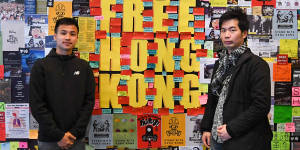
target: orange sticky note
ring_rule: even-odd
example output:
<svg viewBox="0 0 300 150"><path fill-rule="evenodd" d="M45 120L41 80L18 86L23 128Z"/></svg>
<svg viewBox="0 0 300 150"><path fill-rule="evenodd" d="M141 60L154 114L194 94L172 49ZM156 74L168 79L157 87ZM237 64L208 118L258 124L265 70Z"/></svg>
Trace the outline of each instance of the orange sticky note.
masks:
<svg viewBox="0 0 300 150"><path fill-rule="evenodd" d="M204 8L193 8L193 15L204 15Z"/></svg>
<svg viewBox="0 0 300 150"><path fill-rule="evenodd" d="M142 12L143 16L149 17L152 17L153 15L153 10L143 10L143 14Z"/></svg>
<svg viewBox="0 0 300 150"><path fill-rule="evenodd" d="M177 13L177 6L166 6L166 13Z"/></svg>
<svg viewBox="0 0 300 150"><path fill-rule="evenodd" d="M157 50L158 48L158 43L147 43L147 49L150 50Z"/></svg>
<svg viewBox="0 0 300 150"><path fill-rule="evenodd" d="M120 54L131 54L131 51L129 47L120 47Z"/></svg>
<svg viewBox="0 0 300 150"><path fill-rule="evenodd" d="M173 26L174 24L174 20L172 19L163 19L163 21L162 25L165 26Z"/></svg>
<svg viewBox="0 0 300 150"><path fill-rule="evenodd" d="M196 49L196 56L199 57L207 57L207 49Z"/></svg>
<svg viewBox="0 0 300 150"><path fill-rule="evenodd" d="M173 72L173 76L176 77L184 77L184 71L182 70L174 70Z"/></svg>
<svg viewBox="0 0 300 150"><path fill-rule="evenodd" d="M131 106L123 106L123 113L131 113L133 109L133 107Z"/></svg>
<svg viewBox="0 0 300 150"><path fill-rule="evenodd" d="M110 26L110 32L113 33L120 33L121 31L121 26Z"/></svg>
<svg viewBox="0 0 300 150"><path fill-rule="evenodd" d="M92 115L101 115L102 114L102 110L100 109L95 109L92 111Z"/></svg>
<svg viewBox="0 0 300 150"><path fill-rule="evenodd" d="M128 91L128 86L126 85L118 85L117 87L117 91Z"/></svg>
<svg viewBox="0 0 300 150"><path fill-rule="evenodd" d="M155 71L153 70L145 70L144 73L144 77L147 78L154 78L155 76Z"/></svg>
<svg viewBox="0 0 300 150"><path fill-rule="evenodd" d="M194 39L197 40L205 40L205 32L195 32L194 35Z"/></svg>
<svg viewBox="0 0 300 150"><path fill-rule="evenodd" d="M157 91L156 88L146 88L146 95L156 95Z"/></svg>
<svg viewBox="0 0 300 150"><path fill-rule="evenodd" d="M101 16L102 14L102 9L99 7L91 7L90 10L90 15L93 16Z"/></svg>
<svg viewBox="0 0 300 150"><path fill-rule="evenodd" d="M172 32L174 31L168 33L168 38L178 38L179 37L179 33L177 32Z"/></svg>
<svg viewBox="0 0 300 150"><path fill-rule="evenodd" d="M191 33L189 32L181 32L180 34L180 38L181 40L186 39L191 39Z"/></svg>
<svg viewBox="0 0 300 150"><path fill-rule="evenodd" d="M113 26L121 26L121 18L110 18L110 25Z"/></svg>
<svg viewBox="0 0 300 150"><path fill-rule="evenodd" d="M147 22L143 22L143 28L148 28L153 27L153 22L151 22L145 21Z"/></svg>
<svg viewBox="0 0 300 150"><path fill-rule="evenodd" d="M184 56L184 49L182 48L174 48L173 51L173 56Z"/></svg>
<svg viewBox="0 0 300 150"><path fill-rule="evenodd" d="M174 113L184 113L184 106L182 105L175 105L174 108Z"/></svg>
<svg viewBox="0 0 300 150"><path fill-rule="evenodd" d="M172 93L174 96L183 96L183 89L181 88L173 88Z"/></svg>
<svg viewBox="0 0 300 150"><path fill-rule="evenodd" d="M127 96L118 96L118 104L129 104L129 97Z"/></svg>
<svg viewBox="0 0 300 150"><path fill-rule="evenodd" d="M98 54L90 53L89 56L89 61L99 61L100 59L100 55Z"/></svg>
<svg viewBox="0 0 300 150"><path fill-rule="evenodd" d="M122 70L121 73L121 75L130 75L131 77L132 71L130 70Z"/></svg>
<svg viewBox="0 0 300 150"><path fill-rule="evenodd" d="M123 5L119 4L115 4L117 5L112 5L112 11L115 12L123 12Z"/></svg>
<svg viewBox="0 0 300 150"><path fill-rule="evenodd" d="M273 81L282 82L290 82L291 80L291 64L289 63L286 65L277 65L275 62L273 65Z"/></svg>
<svg viewBox="0 0 300 150"><path fill-rule="evenodd" d="M121 57L120 61L120 65L130 65L130 59L122 59Z"/></svg>
<svg viewBox="0 0 300 150"><path fill-rule="evenodd" d="M163 115L169 115L169 109L167 108L159 108L158 110L158 114Z"/></svg>
<svg viewBox="0 0 300 150"><path fill-rule="evenodd" d="M107 34L105 30L96 30L95 33L95 39L106 39L106 36Z"/></svg>
<svg viewBox="0 0 300 150"><path fill-rule="evenodd" d="M3 79L4 77L4 65L0 65L0 79Z"/></svg>
<svg viewBox="0 0 300 150"><path fill-rule="evenodd" d="M158 57L156 56L148 56L147 59L147 63L152 63L156 64L158 61Z"/></svg>
<svg viewBox="0 0 300 150"><path fill-rule="evenodd" d="M194 22L194 28L204 28L205 26L205 21L201 20L197 20L195 21Z"/></svg>
<svg viewBox="0 0 300 150"><path fill-rule="evenodd" d="M89 6L92 7L101 7L101 3L100 0L89 0Z"/></svg>
<svg viewBox="0 0 300 150"><path fill-rule="evenodd" d="M167 35L165 31L157 31L156 34L156 38L161 39L166 39L166 35Z"/></svg>

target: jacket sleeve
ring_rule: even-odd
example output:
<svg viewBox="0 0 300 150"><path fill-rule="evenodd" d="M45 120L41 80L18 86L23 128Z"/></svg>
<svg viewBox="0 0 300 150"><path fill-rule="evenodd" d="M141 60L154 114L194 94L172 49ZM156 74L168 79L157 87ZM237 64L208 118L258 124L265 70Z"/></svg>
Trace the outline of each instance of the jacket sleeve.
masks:
<svg viewBox="0 0 300 150"><path fill-rule="evenodd" d="M206 132L210 132L212 128L213 120L216 106L217 96L213 95L211 89L210 85L209 83L208 90L208 98L207 103L205 107L205 112L203 118L201 122L201 132L208 131ZM214 76L216 69L217 71L218 62L217 60L214 66L212 77Z"/></svg>
<svg viewBox="0 0 300 150"><path fill-rule="evenodd" d="M76 137L81 137L85 135L85 132L91 116L95 102L95 82L93 72L88 63L87 64L87 75L85 91L85 100L81 108L79 113L79 117L76 122L74 126L71 128L69 132L70 132Z"/></svg>
<svg viewBox="0 0 300 150"><path fill-rule="evenodd" d="M45 77L41 60L37 60L33 67L31 71L29 89L29 99L31 111L35 119L36 119L40 126L40 130L44 130L41 132L47 132L49 136L50 136L57 141L59 141L63 138L64 134L64 132L60 130L57 126L55 121L54 121L52 112L50 111L49 111L46 100L46 94L45 89L46 91L45 81Z"/></svg>
<svg viewBox="0 0 300 150"><path fill-rule="evenodd" d="M249 85L251 86L249 90L250 94L249 94L251 102L249 108L227 124L227 130L231 137L237 137L242 135L248 132L252 128L259 122L266 118L270 110L271 100L270 74L270 70L268 64L261 60L256 65L252 66L249 73L250 74Z"/></svg>

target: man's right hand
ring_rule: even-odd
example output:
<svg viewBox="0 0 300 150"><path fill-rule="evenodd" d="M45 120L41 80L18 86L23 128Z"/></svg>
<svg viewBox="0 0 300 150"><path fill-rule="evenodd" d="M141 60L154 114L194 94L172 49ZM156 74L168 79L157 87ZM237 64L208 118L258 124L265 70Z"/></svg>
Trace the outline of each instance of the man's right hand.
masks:
<svg viewBox="0 0 300 150"><path fill-rule="evenodd" d="M75 140L76 140L76 136L75 138L70 132L66 132L64 135L64 137L57 143L60 148L63 149L68 149L73 145Z"/></svg>
<svg viewBox="0 0 300 150"><path fill-rule="evenodd" d="M210 144L211 132L203 132L202 139L204 145L208 148L210 148Z"/></svg>

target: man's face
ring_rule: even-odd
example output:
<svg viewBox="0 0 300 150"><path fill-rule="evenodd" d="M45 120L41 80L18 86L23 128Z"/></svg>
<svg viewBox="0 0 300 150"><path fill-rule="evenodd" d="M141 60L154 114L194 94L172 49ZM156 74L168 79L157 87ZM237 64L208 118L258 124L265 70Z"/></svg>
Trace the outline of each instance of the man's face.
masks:
<svg viewBox="0 0 300 150"><path fill-rule="evenodd" d="M62 51L64 51L71 52L74 47L75 47L78 37L78 31L75 25L60 25L57 29L57 33L54 34L54 39L56 40L57 46L56 45L57 50Z"/></svg>
<svg viewBox="0 0 300 150"><path fill-rule="evenodd" d="M231 51L237 48L243 44L244 40L244 37L245 39L247 35L247 31L241 31L238 25L239 21L236 19L229 19L231 20L224 21L221 27L221 32L220 34L222 42L225 48L226 48Z"/></svg>

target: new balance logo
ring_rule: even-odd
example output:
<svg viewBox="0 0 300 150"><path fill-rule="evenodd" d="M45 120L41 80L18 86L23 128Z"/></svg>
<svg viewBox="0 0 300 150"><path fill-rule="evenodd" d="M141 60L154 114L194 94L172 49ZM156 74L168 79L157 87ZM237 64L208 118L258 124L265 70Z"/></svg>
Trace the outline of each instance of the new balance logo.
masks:
<svg viewBox="0 0 300 150"><path fill-rule="evenodd" d="M75 70L74 75L79 75L80 73L80 71L76 71Z"/></svg>

